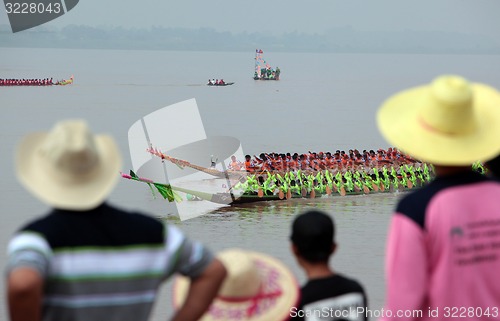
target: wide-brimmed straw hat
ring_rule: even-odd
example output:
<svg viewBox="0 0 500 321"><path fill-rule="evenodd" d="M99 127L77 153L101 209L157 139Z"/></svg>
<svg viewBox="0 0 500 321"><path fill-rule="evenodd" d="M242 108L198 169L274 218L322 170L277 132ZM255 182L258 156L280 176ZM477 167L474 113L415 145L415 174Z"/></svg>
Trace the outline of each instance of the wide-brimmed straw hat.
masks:
<svg viewBox="0 0 500 321"><path fill-rule="evenodd" d="M420 160L438 165L450 165L454 166L469 165L477 161L484 161L492 158L500 153L500 93L488 85L477 83L471 83L459 76L445 75L435 79L431 84L405 90L389 98L378 111L377 120L380 131L389 142L407 153Z"/></svg>
<svg viewBox="0 0 500 321"><path fill-rule="evenodd" d="M229 249L222 252L217 256L227 269L228 274L216 298L206 313L200 320L206 321L213 320L225 320L280 321L289 319L291 309L297 305L300 297L298 284L294 276L286 266L275 258L261 253L236 249ZM178 277L174 285L174 305L177 309L185 300L189 286L189 279L184 277Z"/></svg>
<svg viewBox="0 0 500 321"><path fill-rule="evenodd" d="M112 190L118 180L121 163L121 156L118 148L112 137L105 135L93 135L84 120L66 120L56 124L50 132L43 132L30 134L23 138L17 148L15 162L18 179L26 188L42 201L56 208L71 210L86 210L94 208L102 203Z"/></svg>

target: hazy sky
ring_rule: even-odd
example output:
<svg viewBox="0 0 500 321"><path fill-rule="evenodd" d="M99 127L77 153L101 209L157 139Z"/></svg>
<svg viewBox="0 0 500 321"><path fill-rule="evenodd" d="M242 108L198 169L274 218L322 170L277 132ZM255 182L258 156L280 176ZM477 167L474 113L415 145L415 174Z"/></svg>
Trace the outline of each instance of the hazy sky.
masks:
<svg viewBox="0 0 500 321"><path fill-rule="evenodd" d="M96 26L116 26L148 28L152 26L192 28L209 27L218 31L249 32L268 32L277 35L287 32L321 33L329 29L339 27L350 27L360 30L369 30L386 31L407 29L432 31L436 30L477 34L486 36L497 37L500 30L500 20L498 16L500 9L500 0L367 0L363 1L349 0L280 0L258 1L224 0L180 0L176 1L160 0L81 0L74 9L63 16L48 23L49 26L62 27L72 24ZM0 15L0 23L8 23L6 14L2 11Z"/></svg>

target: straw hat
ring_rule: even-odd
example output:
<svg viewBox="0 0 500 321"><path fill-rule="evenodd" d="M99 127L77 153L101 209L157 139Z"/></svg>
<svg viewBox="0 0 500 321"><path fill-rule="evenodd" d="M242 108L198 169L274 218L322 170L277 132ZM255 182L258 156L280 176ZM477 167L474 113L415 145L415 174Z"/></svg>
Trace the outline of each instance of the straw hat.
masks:
<svg viewBox="0 0 500 321"><path fill-rule="evenodd" d="M423 161L439 165L451 165L456 166L469 165L479 160L484 161L492 158L500 153L500 93L493 88L484 84L470 83L462 77L446 75L435 79L431 84L406 90L391 97L384 103L378 112L377 120L380 131L387 140L405 152Z"/></svg>
<svg viewBox="0 0 500 321"><path fill-rule="evenodd" d="M216 298L206 313L200 320L204 321L215 320L251 320L280 321L289 319L291 308L298 304L299 296L299 287L293 274L279 261L265 254L237 249L229 249L220 253L218 257L228 270L228 274ZM174 285L174 305L177 309L184 302L189 286L189 279L184 277L178 277Z"/></svg>
<svg viewBox="0 0 500 321"><path fill-rule="evenodd" d="M92 135L84 120L67 120L57 123L49 133L34 133L24 137L18 146L15 160L18 179L26 188L42 201L56 208L71 210L88 210L100 205L109 194L116 184L121 164L121 155L112 137L103 135Z"/></svg>

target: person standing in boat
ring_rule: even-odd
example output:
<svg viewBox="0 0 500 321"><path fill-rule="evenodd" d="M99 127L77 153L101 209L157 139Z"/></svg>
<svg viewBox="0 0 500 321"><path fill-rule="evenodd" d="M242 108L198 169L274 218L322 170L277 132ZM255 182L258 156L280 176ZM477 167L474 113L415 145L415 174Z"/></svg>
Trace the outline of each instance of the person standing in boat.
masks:
<svg viewBox="0 0 500 321"><path fill-rule="evenodd" d="M500 247L495 245L500 244L500 182L473 171L471 165L478 160L486 161L500 155L500 93L488 85L470 82L462 77L445 75L437 78L430 84L408 89L388 98L380 108L377 115L378 126L385 139L405 154L433 165L436 178L425 186L407 195L398 202L389 227L386 255L386 268L387 286L385 311L421 311L421 313L401 318L387 314L379 320L440 320L453 318L454 310L464 307L468 312L466 320L484 320L490 318L484 312L488 313L495 320L499 320L498 309L500 294Z"/></svg>
<svg viewBox="0 0 500 321"><path fill-rule="evenodd" d="M244 167L243 163L237 159L235 155L232 155L231 157L231 161L228 165L228 169L238 171L243 169Z"/></svg>

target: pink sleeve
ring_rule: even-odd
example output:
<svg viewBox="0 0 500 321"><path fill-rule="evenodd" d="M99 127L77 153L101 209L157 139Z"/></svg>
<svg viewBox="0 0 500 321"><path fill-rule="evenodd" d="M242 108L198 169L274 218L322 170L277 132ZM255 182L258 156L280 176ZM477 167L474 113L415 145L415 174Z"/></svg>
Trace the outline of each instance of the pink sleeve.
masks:
<svg viewBox="0 0 500 321"><path fill-rule="evenodd" d="M416 318L410 317L402 317L401 312L417 310L421 310L424 305L426 299L428 280L428 275L426 247L424 236L425 231L412 220L406 216L396 213L392 218L389 230L386 253L386 300L384 309L387 313L379 320L413 320ZM422 311L425 316L426 311Z"/></svg>

